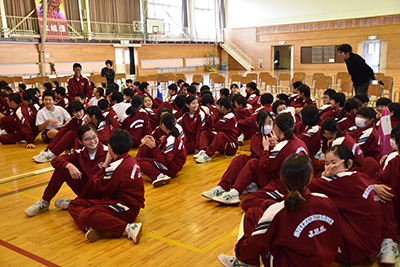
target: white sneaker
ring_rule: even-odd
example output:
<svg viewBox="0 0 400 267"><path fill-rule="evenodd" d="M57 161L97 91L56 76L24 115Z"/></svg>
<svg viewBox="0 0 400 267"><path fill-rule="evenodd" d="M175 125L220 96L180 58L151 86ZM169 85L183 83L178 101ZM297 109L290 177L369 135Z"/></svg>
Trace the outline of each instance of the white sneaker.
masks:
<svg viewBox="0 0 400 267"><path fill-rule="evenodd" d="M55 204L56 207L63 210L67 210L69 205L69 203L73 200L62 198L57 200L56 200L54 204Z"/></svg>
<svg viewBox="0 0 400 267"><path fill-rule="evenodd" d="M42 163L49 162L54 158L57 157L54 154L52 155L49 154L51 153L45 152L41 155L43 156L36 157L34 160L38 163Z"/></svg>
<svg viewBox="0 0 400 267"><path fill-rule="evenodd" d="M89 242L94 242L98 240L104 236L106 232L99 230L95 228L90 227L88 231L86 232L85 237Z"/></svg>
<svg viewBox="0 0 400 267"><path fill-rule="evenodd" d="M42 199L40 199L40 200L36 202L31 206L25 210L26 215L31 217L37 215L37 214L48 210L49 208L49 203Z"/></svg>
<svg viewBox="0 0 400 267"><path fill-rule="evenodd" d="M211 189L211 190L203 192L202 195L203 196L207 198L213 199L211 198L218 196L219 196L226 192L226 191L222 189L218 186L216 186Z"/></svg>
<svg viewBox="0 0 400 267"><path fill-rule="evenodd" d="M241 147L244 143L244 136L242 135L241 134L238 138L238 142Z"/></svg>
<svg viewBox="0 0 400 267"><path fill-rule="evenodd" d="M162 174L162 175L156 178L157 179L153 181L152 184L155 187L157 187L168 184L170 183L171 177L168 176L164 174Z"/></svg>
<svg viewBox="0 0 400 267"><path fill-rule="evenodd" d="M198 158L202 156L206 151L204 150L200 150L197 154L193 155L193 158L197 159Z"/></svg>
<svg viewBox="0 0 400 267"><path fill-rule="evenodd" d="M382 243L381 245L381 249L380 254L379 263L384 264L395 264L396 262L396 258L399 254L398 247L397 243L393 241L393 240L389 238L385 238Z"/></svg>
<svg viewBox="0 0 400 267"><path fill-rule="evenodd" d="M232 205L237 205L241 202L240 201L239 195L233 194L230 192L225 192L219 196L213 197L212 200L216 202L221 204Z"/></svg>
<svg viewBox="0 0 400 267"><path fill-rule="evenodd" d="M0 132L0 136L9 134L3 129L1 129Z"/></svg>
<svg viewBox="0 0 400 267"><path fill-rule="evenodd" d="M227 267L248 267L249 265L245 263L240 261L234 256L229 256L224 254L220 254L218 257L219 262L224 266Z"/></svg>
<svg viewBox="0 0 400 267"><path fill-rule="evenodd" d="M204 163L208 162L212 160L212 158L205 153L199 157L195 160L198 163Z"/></svg>
<svg viewBox="0 0 400 267"><path fill-rule="evenodd" d="M243 192L243 194L252 193L256 192L258 189L258 187L256 183L252 182Z"/></svg>
<svg viewBox="0 0 400 267"><path fill-rule="evenodd" d="M43 149L42 151L39 151L41 152L37 155L32 157L33 160L36 160L34 159L39 158L43 156L45 152Z"/></svg>
<svg viewBox="0 0 400 267"><path fill-rule="evenodd" d="M132 239L135 244L137 244L140 240L140 239L142 232L142 223L131 223L128 228L127 234L128 236L128 238Z"/></svg>
<svg viewBox="0 0 400 267"><path fill-rule="evenodd" d="M25 140L21 140L17 142L15 143L17 144L25 144L29 143Z"/></svg>

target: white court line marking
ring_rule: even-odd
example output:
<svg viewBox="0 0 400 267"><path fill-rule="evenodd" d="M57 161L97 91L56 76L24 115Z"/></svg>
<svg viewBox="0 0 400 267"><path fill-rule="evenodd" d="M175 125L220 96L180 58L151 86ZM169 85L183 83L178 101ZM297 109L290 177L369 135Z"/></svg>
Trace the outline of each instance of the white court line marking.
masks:
<svg viewBox="0 0 400 267"><path fill-rule="evenodd" d="M6 178L0 179L0 182L2 182L16 178L29 175L36 174L46 173L47 172L52 171L55 169L52 167L49 167L45 168L29 172L12 176Z"/></svg>

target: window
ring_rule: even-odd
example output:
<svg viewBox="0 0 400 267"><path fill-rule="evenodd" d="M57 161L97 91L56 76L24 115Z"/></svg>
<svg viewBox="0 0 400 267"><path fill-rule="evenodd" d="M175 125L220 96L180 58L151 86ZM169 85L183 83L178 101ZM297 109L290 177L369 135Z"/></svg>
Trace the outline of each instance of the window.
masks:
<svg viewBox="0 0 400 267"><path fill-rule="evenodd" d="M301 63L334 63L343 62L337 54L337 46L331 45L333 46L321 46L305 47L301 47Z"/></svg>
<svg viewBox="0 0 400 267"><path fill-rule="evenodd" d="M194 16L195 30L195 36L200 39L215 39L216 33L215 9L215 5L214 0L194 0L195 4L195 12Z"/></svg>
<svg viewBox="0 0 400 267"><path fill-rule="evenodd" d="M156 19L160 19L164 20L164 30L166 34L170 33L174 34L180 34L182 25L181 23L182 11L182 1L172 0L148 0L148 18Z"/></svg>

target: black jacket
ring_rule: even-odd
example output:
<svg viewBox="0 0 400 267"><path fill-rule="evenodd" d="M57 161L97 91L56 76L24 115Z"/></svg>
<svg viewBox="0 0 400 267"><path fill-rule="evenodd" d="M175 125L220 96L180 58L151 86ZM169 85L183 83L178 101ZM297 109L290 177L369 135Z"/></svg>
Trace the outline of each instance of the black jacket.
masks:
<svg viewBox="0 0 400 267"><path fill-rule="evenodd" d="M351 76L354 86L358 86L367 82L372 79L373 81L375 78L374 72L372 69L365 61L362 57L357 54L350 52L350 56L348 59L344 59L347 66L348 71Z"/></svg>

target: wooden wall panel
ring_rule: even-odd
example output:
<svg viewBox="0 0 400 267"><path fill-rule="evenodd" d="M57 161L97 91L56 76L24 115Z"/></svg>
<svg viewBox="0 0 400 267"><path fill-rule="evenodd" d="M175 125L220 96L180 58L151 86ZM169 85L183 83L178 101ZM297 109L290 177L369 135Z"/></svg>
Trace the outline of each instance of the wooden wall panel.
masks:
<svg viewBox="0 0 400 267"><path fill-rule="evenodd" d="M33 43L0 43L0 53L1 63L5 64L24 63L39 63L38 45Z"/></svg>
<svg viewBox="0 0 400 267"><path fill-rule="evenodd" d="M115 49L112 44L46 44L45 53L47 53L51 56L45 60L47 61L56 62L68 62L99 61L105 61L108 59L115 61Z"/></svg>

